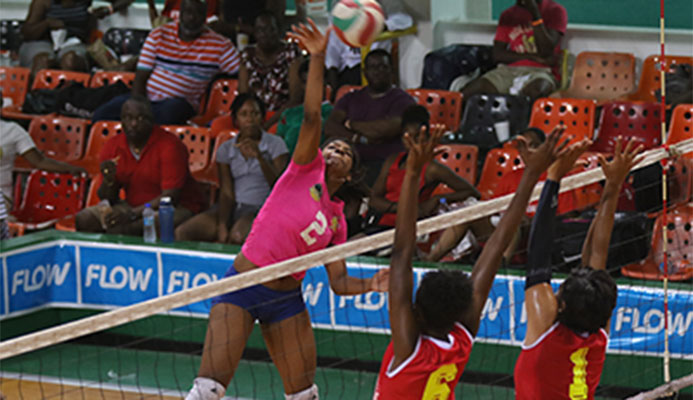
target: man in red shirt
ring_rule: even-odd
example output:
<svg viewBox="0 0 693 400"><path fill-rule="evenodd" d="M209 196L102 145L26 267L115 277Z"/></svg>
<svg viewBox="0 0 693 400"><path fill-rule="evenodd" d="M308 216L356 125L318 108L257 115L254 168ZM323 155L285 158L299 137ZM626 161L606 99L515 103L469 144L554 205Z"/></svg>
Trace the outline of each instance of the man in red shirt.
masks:
<svg viewBox="0 0 693 400"><path fill-rule="evenodd" d="M465 87L462 91L464 100L478 93L496 93L528 96L533 99L546 96L558 88L560 80L558 68L561 54L560 41L566 30L567 24L567 14L564 7L552 0L517 0L516 4L503 12L500 17L494 40L493 57L499 65Z"/></svg>
<svg viewBox="0 0 693 400"><path fill-rule="evenodd" d="M428 272L422 279L416 294L416 300L412 302L413 282L412 265L415 243L418 202L418 185L423 167L433 159L435 148L444 130L442 126L433 127L429 138L424 127L416 138L406 133L403 140L409 152L396 218L395 237L389 280L389 312L392 340L385 353L374 394L374 400L410 400L431 399L454 400L454 387L461 376L470 354L474 338L479 328L482 310L486 302L504 250L511 240L524 212L533 188L543 171L557 158L563 156L565 143L558 145L562 129L557 129L538 149L530 150L524 137L519 140L519 148L527 166L517 191L505 215L488 241L469 276L459 271L445 270Z"/></svg>
<svg viewBox="0 0 693 400"><path fill-rule="evenodd" d="M102 182L97 192L102 201L99 205L87 208L79 212L76 217L76 227L78 231L101 232L120 234L140 235L142 231L142 212L148 202L155 211L162 197L170 197L175 208L174 225L178 225L193 215L203 210L205 202L197 184L189 172L187 148L176 136L153 124L153 117L149 101L141 96L133 96L124 103L121 114L123 133L112 138L106 142L100 154ZM124 189L126 197L124 202L119 200L120 189Z"/></svg>
<svg viewBox="0 0 693 400"><path fill-rule="evenodd" d="M635 141L624 142L619 138L611 161L600 155L600 162L606 181L597 214L590 226L582 251L582 266L573 270L555 294L550 283L552 273L551 256L560 179L571 170L577 157L560 159L550 167L531 228L525 286L525 305L527 313L527 328L521 353L516 363L514 374L516 400L530 400L593 399L602 372L607 344L610 318L617 299L617 286L605 270L615 213L622 184L630 171L640 160L637 156L643 149L642 145L635 147ZM585 140L573 146L584 151L590 142Z"/></svg>

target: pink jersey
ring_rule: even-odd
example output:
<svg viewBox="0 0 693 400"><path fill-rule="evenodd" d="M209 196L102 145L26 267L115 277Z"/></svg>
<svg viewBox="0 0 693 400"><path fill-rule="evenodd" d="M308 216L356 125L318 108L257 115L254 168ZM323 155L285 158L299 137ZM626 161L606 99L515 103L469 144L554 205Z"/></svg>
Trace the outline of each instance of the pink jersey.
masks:
<svg viewBox="0 0 693 400"><path fill-rule="evenodd" d="M394 370L390 371L390 366L394 357L392 341L388 346L383 359L374 395L373 400L417 400L426 399L455 400L454 389L461 376L470 355L473 343L473 338L466 328L457 322L448 336L447 342L421 334L412 355Z"/></svg>
<svg viewBox="0 0 693 400"><path fill-rule="evenodd" d="M343 202L330 199L325 180L325 163L320 150L315 159L308 164L299 165L291 161L283 174L275 184L273 189L260 211L254 222L250 233L241 250L245 257L256 265L261 267L326 248L330 245L345 243L347 234L347 226L343 211ZM305 272L293 274L294 279L303 279Z"/></svg>

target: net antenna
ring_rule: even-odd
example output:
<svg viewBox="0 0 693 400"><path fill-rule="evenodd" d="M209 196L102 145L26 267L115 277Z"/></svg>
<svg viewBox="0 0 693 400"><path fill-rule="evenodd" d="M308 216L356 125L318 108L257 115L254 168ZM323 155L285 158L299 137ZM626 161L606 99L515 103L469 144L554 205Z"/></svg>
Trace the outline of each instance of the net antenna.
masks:
<svg viewBox="0 0 693 400"><path fill-rule="evenodd" d="M135 321L229 292L260 284L311 268L384 247L393 244L394 229L305 255L222 279L197 287L174 293L71 322L0 342L0 361L12 357ZM506 209L514 194L504 196L423 220L417 223L417 234L426 234L495 214ZM662 147L645 152L643 160L632 169L639 169L659 162L674 155L693 151L693 138L678 143L667 149ZM560 193L605 179L600 167L568 177L562 180ZM530 202L539 199L544 184L540 182L534 189Z"/></svg>

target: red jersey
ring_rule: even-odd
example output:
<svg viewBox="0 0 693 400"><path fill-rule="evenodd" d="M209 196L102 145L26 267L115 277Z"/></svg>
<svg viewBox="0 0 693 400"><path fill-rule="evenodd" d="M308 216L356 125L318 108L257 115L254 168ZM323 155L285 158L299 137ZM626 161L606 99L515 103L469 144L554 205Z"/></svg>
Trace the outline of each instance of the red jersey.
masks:
<svg viewBox="0 0 693 400"><path fill-rule="evenodd" d="M469 357L473 343L473 338L466 328L457 322L454 328L448 335L448 342L420 334L413 353L399 366L395 370L390 370L394 355L392 341L388 346L383 359L374 395L373 400L455 400L454 389L462 374Z"/></svg>
<svg viewBox="0 0 693 400"><path fill-rule="evenodd" d="M159 197L164 190L175 189L181 189L179 205L195 213L200 213L205 207L204 196L189 171L188 158L188 150L179 138L155 125L146 144L140 153L139 158L135 157L128 144L125 133L115 136L107 141L101 150L100 157L101 162L118 157L116 176L116 181L124 187L128 204L134 208Z"/></svg>
<svg viewBox="0 0 693 400"><path fill-rule="evenodd" d="M389 169L386 181L386 189L385 198L390 202L398 203L402 186L406 171L404 157L409 153L405 152L401 152L395 159ZM423 167L419 181L419 204L430 198L435 188L434 186L426 188L425 175L430 162ZM396 213L384 213L377 225L395 227Z"/></svg>
<svg viewBox="0 0 693 400"><path fill-rule="evenodd" d="M602 329L596 333L583 337L562 324L556 323L533 344L528 346L524 346L515 366L514 377L516 400L583 400L594 399L594 394L599 382L603 367L608 339L608 334Z"/></svg>

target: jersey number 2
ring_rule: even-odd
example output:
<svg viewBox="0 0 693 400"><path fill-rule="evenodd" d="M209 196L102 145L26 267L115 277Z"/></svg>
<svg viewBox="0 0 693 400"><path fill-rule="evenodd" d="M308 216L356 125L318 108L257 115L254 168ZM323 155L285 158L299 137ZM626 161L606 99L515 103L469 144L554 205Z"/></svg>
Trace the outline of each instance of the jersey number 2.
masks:
<svg viewBox="0 0 693 400"><path fill-rule="evenodd" d="M457 365L453 363L442 366L432 373L430 374L421 400L444 400L448 399L451 391L447 383L453 381L457 374Z"/></svg>
<svg viewBox="0 0 693 400"><path fill-rule="evenodd" d="M586 371L588 362L587 362L586 358L589 348L587 347L583 347L574 352L570 355L570 359L573 364L573 380L569 388L569 398L572 400L582 400L587 399L589 390L586 379L587 371Z"/></svg>
<svg viewBox="0 0 693 400"><path fill-rule="evenodd" d="M324 214L320 211L318 211L315 216L315 220L307 227L303 230L302 230L300 234L304 241L309 246L315 243L318 240L310 234L315 231L317 237L324 234L328 226L327 220Z"/></svg>

